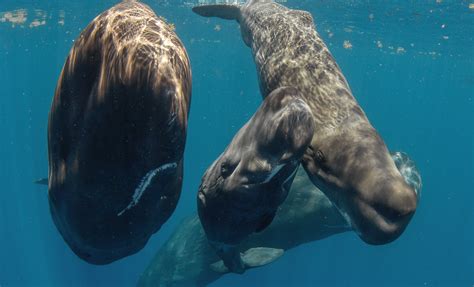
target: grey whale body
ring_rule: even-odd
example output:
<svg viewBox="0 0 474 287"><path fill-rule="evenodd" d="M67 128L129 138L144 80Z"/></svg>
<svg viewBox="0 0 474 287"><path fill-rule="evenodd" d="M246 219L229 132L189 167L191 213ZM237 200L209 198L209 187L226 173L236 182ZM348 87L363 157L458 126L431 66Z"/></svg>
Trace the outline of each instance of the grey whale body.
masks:
<svg viewBox="0 0 474 287"><path fill-rule="evenodd" d="M49 171L48 177L50 210L55 224L67 244L82 259L93 264L106 264L137 252L145 245L151 235L159 230L173 212L180 196L183 173L183 151L185 145L188 115L191 98L191 71L186 51L171 26L158 17L149 7L136 1L124 1L97 16L81 33L71 50L61 73L50 110L48 131Z"/></svg>

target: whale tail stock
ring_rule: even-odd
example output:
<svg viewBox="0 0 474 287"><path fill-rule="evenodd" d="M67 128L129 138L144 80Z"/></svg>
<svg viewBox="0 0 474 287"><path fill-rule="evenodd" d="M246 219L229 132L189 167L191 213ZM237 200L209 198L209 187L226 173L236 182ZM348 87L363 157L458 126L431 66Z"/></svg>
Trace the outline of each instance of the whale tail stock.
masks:
<svg viewBox="0 0 474 287"><path fill-rule="evenodd" d="M240 16L240 10L241 6L234 4L212 4L210 5L201 5L193 7L192 11L201 16L206 17L216 17L229 20L238 20Z"/></svg>
<svg viewBox="0 0 474 287"><path fill-rule="evenodd" d="M284 251L283 249L270 248L262 247L258 247L249 249L243 253L240 254L240 258L243 264L244 268L241 272L236 273L243 273L243 271L252 268L260 267L268 264L273 262L279 258L283 255ZM225 266L223 259L210 265L210 268L214 271L218 273L222 273L235 272L235 270L230 270Z"/></svg>

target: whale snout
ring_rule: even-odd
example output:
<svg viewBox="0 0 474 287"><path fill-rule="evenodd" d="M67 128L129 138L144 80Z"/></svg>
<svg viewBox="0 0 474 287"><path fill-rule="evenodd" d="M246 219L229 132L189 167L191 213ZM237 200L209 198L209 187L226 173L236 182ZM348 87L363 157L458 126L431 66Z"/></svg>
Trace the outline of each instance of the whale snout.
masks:
<svg viewBox="0 0 474 287"><path fill-rule="evenodd" d="M395 185L382 187L377 193L376 197L372 201L368 201L361 199L357 200L357 205L362 215L361 220L356 221L356 228L361 238L368 244L377 245L386 244L391 242L398 238L403 232L407 226L415 212L417 207L417 196L415 191L409 186L403 182Z"/></svg>

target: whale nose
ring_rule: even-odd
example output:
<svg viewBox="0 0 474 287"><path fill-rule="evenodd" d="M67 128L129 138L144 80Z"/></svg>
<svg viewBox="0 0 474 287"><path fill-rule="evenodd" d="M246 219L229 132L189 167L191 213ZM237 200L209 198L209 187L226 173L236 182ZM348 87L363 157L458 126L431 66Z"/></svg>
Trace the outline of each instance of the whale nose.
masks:
<svg viewBox="0 0 474 287"><path fill-rule="evenodd" d="M359 204L363 216L357 227L359 234L364 241L369 244L378 245L390 243L399 237L405 229L410 221L416 210L417 204L417 196L415 191L409 186L403 182L399 184L393 184L390 186L386 186L377 192L377 196L370 202L361 201Z"/></svg>

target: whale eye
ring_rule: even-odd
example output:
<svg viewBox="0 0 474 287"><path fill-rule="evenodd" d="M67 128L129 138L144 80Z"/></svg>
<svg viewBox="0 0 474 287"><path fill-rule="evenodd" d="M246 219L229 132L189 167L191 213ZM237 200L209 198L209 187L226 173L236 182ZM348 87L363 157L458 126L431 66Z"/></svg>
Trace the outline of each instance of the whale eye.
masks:
<svg viewBox="0 0 474 287"><path fill-rule="evenodd" d="M317 150L315 154L315 158L318 163L324 163L326 160L324 153L320 150Z"/></svg>
<svg viewBox="0 0 474 287"><path fill-rule="evenodd" d="M224 179L228 177L231 173L231 171L228 165L229 164L223 163L221 165L221 175Z"/></svg>

